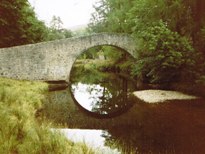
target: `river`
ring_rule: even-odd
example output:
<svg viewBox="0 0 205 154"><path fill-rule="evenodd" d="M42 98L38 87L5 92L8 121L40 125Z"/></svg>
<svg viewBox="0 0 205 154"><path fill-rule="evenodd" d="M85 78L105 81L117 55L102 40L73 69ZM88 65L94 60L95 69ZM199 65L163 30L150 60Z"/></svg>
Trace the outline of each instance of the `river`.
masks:
<svg viewBox="0 0 205 154"><path fill-rule="evenodd" d="M89 144L90 138L94 143L93 147L98 146L105 149L108 148L110 153L200 153L205 153L205 100L201 98L193 100L172 100L161 103L144 103L137 99L133 101L132 97L129 96L133 91L137 90L134 83L130 80L121 75L112 73L94 74L94 75L87 71L81 78L73 77L71 86L67 89L59 91L51 92L48 97L49 102L46 108L46 116L57 123L65 125L65 127L60 129L69 138L75 141L79 141L80 138ZM87 113L86 115L93 117L93 121L86 121L90 118L76 115L81 111ZM71 96L75 100L72 102ZM74 106L71 105L73 102ZM72 136L77 136L76 138Z"/></svg>

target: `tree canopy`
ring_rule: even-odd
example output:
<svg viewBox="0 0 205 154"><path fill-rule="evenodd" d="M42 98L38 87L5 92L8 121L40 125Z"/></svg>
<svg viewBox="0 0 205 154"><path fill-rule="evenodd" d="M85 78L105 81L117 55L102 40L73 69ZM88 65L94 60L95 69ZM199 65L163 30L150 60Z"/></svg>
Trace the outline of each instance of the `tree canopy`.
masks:
<svg viewBox="0 0 205 154"><path fill-rule="evenodd" d="M0 39L0 48L5 47L9 47L18 45L22 45L26 44L52 40L59 39L67 38L72 36L72 34L69 30L62 28L63 23L59 17L54 16L51 22L51 23L50 27L47 27L44 22L39 20L36 15L33 8L31 6L28 1L29 0L1 0L0 5L0 34L1 38Z"/></svg>
<svg viewBox="0 0 205 154"><path fill-rule="evenodd" d="M205 11L205 2L202 0L166 0L168 1L160 0L117 0L119 1L111 0L100 0L95 6L95 11L92 16L89 26L89 30L94 33L101 32L108 32L127 33L133 36L137 41L139 49L136 53L140 61L138 61L133 69L133 75L137 76L137 77L152 83L158 83L182 80L186 77L191 80L197 78L198 74L205 72L203 69L203 54L205 57L205 46L203 42L205 41Z"/></svg>
<svg viewBox="0 0 205 154"><path fill-rule="evenodd" d="M1 35L0 42L0 47L8 47L17 45L21 45L30 43L34 43L39 42L45 40L46 36L46 29L47 29L44 23L43 22L38 20L33 9L30 5L27 0L1 0L0 7L0 37Z"/></svg>
<svg viewBox="0 0 205 154"><path fill-rule="evenodd" d="M72 33L70 30L63 28L63 23L60 17L56 16L53 16L48 29L49 30L47 39L50 40L62 39L72 37L73 34Z"/></svg>

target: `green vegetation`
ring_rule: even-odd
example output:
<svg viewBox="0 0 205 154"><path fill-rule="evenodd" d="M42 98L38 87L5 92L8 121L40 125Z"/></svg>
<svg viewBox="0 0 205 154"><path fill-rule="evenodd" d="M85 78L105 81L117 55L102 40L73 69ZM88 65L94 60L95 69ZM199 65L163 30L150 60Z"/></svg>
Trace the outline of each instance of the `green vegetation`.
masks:
<svg viewBox="0 0 205 154"><path fill-rule="evenodd" d="M198 54L197 56L193 48L190 43L186 37L181 37L178 33L174 32L167 28L167 27L163 22L159 22L159 24L151 27L147 28L147 30L142 32L141 35L142 38L140 44L140 49L137 54L139 59L136 63L132 73L137 76L141 78L145 82L158 83L162 82L165 83L181 81L193 81L196 77L197 73L195 68ZM198 70L200 67L198 64Z"/></svg>
<svg viewBox="0 0 205 154"><path fill-rule="evenodd" d="M164 84L169 83L170 88L181 90L190 89L195 93L204 96L205 89L201 88L201 84L205 84L205 1L199 0L127 0L100 0L95 7L96 12L93 14L89 28L89 33L107 32L128 33L135 39L139 48L136 52L137 60L133 62L131 58L123 52L116 51L117 49L112 47L104 46L92 48L78 59L74 68L76 75L82 70L87 74L93 71L94 75L90 77L81 76L82 80L89 82L107 76L103 72L99 78L96 70L117 72L119 71L126 72L144 83ZM176 131L181 130L185 137L194 132L201 132L199 125L199 121L204 122L203 100L196 100L197 106L191 109L197 111L196 118L193 119L193 114L189 108L194 104L184 102L186 107L175 108L176 104L182 104L182 102L168 103L166 107L164 104L156 105L151 105L139 103L128 113L111 122L106 119L91 119L83 115L79 116L78 110L68 111L69 107L67 101L70 101L69 105L74 104L71 99L70 95L67 96L68 90L61 94L55 93L55 100L58 96L62 103L54 102L51 106L51 101L46 100L44 94L47 93L47 84L39 82L17 81L0 78L0 153L95 153L84 144L75 144L67 139L59 133L50 130L51 125L47 121L42 114L56 122L63 123L67 123L70 127L107 129L112 128L109 132L113 137L107 136L107 144L109 145L125 147L124 140L127 140L128 147L134 143L138 146L143 145L144 149L138 149L142 151L151 147L156 147L155 143L168 143L169 146L174 143L175 139L169 141L169 137L175 135ZM69 30L62 28L62 20L58 17L54 16L48 28L44 22L38 20L33 9L30 5L27 0L1 0L0 5L0 48L26 44L71 37L73 34ZM191 142L200 145L204 140L203 135L197 133L198 136L194 137L197 141ZM127 153L134 153L136 149L121 149ZM190 143L190 138L184 139L175 145L178 145L186 141ZM79 35L88 31L82 30L73 35ZM128 126L136 131L129 131L125 132ZM165 109L169 109L173 103L175 107L170 111ZM195 120L195 124L190 125L190 119ZM47 110L43 113L38 111L44 108ZM64 103L61 98L66 98ZM171 124L178 119L176 124ZM192 131L194 127L197 131ZM120 134L121 141L118 139ZM74 115L71 119L70 115ZM177 127L177 129L171 129Z"/></svg>
<svg viewBox="0 0 205 154"><path fill-rule="evenodd" d="M60 17L53 16L53 17L50 23L50 27L48 29L48 33L47 40L51 40L62 39L72 37L72 35L73 35L71 31L62 27L63 23L60 18Z"/></svg>
<svg viewBox="0 0 205 154"><path fill-rule="evenodd" d="M110 0L100 0L95 7L95 11L93 14L89 28L90 32L94 33L103 32L109 32L126 33L131 35L135 38L138 49L136 52L137 58L135 66L132 70L132 75L143 82L150 83L156 83L161 84L179 82L190 82L194 83L202 77L205 73L204 67L205 47L204 43L205 37L204 29L205 25L205 12L203 11L205 8L205 2L200 0L191 1L179 0L172 0L168 1L160 0L131 0L127 1L121 0L116 1Z"/></svg>
<svg viewBox="0 0 205 154"><path fill-rule="evenodd" d="M21 45L30 43L34 43L44 41L47 35L46 28L45 24L41 21L38 20L33 10L29 4L27 0L1 0L0 7L0 37L1 35L0 42L0 47L8 47L17 45Z"/></svg>
<svg viewBox="0 0 205 154"><path fill-rule="evenodd" d="M29 0L2 0L0 4L0 37L1 35L0 42L0 48L5 47L9 47L18 45L22 45L31 43L35 43L45 41L67 38L72 36L72 34L69 30L62 28L62 24L63 24L60 18L54 16L51 22L51 26L47 27L44 22L39 20L36 15L33 9L30 5L28 1Z"/></svg>
<svg viewBox="0 0 205 154"><path fill-rule="evenodd" d="M84 52L83 54L78 57L74 65L74 68L78 69L91 70L93 71L96 70L103 72L110 72L115 73L113 72L120 73L126 73L130 74L131 72L131 70L135 63L134 62L134 58L122 49L111 46L105 45L101 46L99 46L93 47Z"/></svg>
<svg viewBox="0 0 205 154"><path fill-rule="evenodd" d="M94 152L84 144L75 144L68 140L58 132L52 132L49 127L43 119L43 118L37 115L37 111L42 108L42 102L45 100L44 95L47 91L47 84L39 82L17 81L6 79L0 78L0 120L1 118L0 127L0 153L37 153L92 153Z"/></svg>

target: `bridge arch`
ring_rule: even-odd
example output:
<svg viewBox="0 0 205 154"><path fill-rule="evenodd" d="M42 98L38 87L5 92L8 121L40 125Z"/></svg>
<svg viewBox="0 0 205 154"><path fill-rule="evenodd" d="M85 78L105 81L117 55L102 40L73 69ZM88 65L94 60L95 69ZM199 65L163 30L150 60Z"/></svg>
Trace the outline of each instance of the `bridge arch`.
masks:
<svg viewBox="0 0 205 154"><path fill-rule="evenodd" d="M85 51L95 46L107 45L116 47L124 50L134 57L135 57L136 44L133 39L129 35L121 34L99 33L101 34L96 34L87 36L65 39L34 44L27 45L8 48L4 48L0 49L0 76L5 77L17 79L36 80L40 80L55 81L62 80L69 81L69 77L71 69L77 57Z"/></svg>
<svg viewBox="0 0 205 154"><path fill-rule="evenodd" d="M87 42L86 45L87 46L84 46L80 49L75 52L75 54L74 58L72 62L72 66L67 69L68 70L67 75L68 73L68 79L67 77L66 81L69 81L70 74L72 67L74 64L76 60L81 54L85 52L91 48L98 46L112 46L119 49L119 50L123 50L123 51L128 53L135 58L135 54L134 54L136 49L134 39L129 36L130 35L122 34L115 34L103 33L99 33L101 34L97 34L89 36L81 37L80 39L80 43ZM69 59L70 61L70 57L68 57Z"/></svg>

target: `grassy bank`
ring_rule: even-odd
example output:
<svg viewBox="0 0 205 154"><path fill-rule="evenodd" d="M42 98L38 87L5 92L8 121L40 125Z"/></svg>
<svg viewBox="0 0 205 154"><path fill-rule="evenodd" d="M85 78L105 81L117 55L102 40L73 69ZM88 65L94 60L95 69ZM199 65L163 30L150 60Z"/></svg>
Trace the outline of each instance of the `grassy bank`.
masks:
<svg viewBox="0 0 205 154"><path fill-rule="evenodd" d="M80 68L86 70L97 70L103 72L117 72L126 73L130 74L131 72L131 68L133 64L133 60L131 58L128 60L120 61L110 60L109 58L109 60L89 59L80 59L76 60L74 67L79 69Z"/></svg>
<svg viewBox="0 0 205 154"><path fill-rule="evenodd" d="M58 133L51 132L49 126L46 122L41 122L43 121L41 117L36 118L37 110L41 108L44 100L44 93L46 93L48 88L46 83L39 82L17 81L8 79L0 78L0 141L0 153L22 153L20 154L29 153L59 153L95 153L83 144L75 144L70 141L68 141L65 137Z"/></svg>

